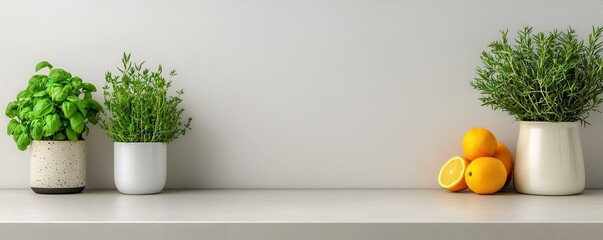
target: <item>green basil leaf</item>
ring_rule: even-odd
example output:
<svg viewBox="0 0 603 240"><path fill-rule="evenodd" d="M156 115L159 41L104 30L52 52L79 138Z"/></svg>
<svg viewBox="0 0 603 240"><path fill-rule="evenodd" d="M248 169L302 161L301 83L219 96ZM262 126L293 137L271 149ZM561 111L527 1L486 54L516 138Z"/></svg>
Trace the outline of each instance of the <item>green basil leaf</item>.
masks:
<svg viewBox="0 0 603 240"><path fill-rule="evenodd" d="M67 138L68 139L71 141L77 141L78 139L78 133L77 133L72 129L70 128L72 127L67 127L65 132L66 132Z"/></svg>
<svg viewBox="0 0 603 240"><path fill-rule="evenodd" d="M19 130L21 125L20 126L16 128L13 134L13 139L16 143L18 138L21 134L23 132Z"/></svg>
<svg viewBox="0 0 603 240"><path fill-rule="evenodd" d="M60 118L58 114L54 114L50 115L47 115L45 118L45 126L48 128L46 129L47 133L53 132L50 135L54 134L57 131L62 127L62 123Z"/></svg>
<svg viewBox="0 0 603 240"><path fill-rule="evenodd" d="M81 90L83 86L83 82L82 79L76 76L71 79L71 84L74 88L75 90L79 91Z"/></svg>
<svg viewBox="0 0 603 240"><path fill-rule="evenodd" d="M94 125L96 125L98 122L98 118L96 113L92 111L89 111L87 115L87 117L88 121Z"/></svg>
<svg viewBox="0 0 603 240"><path fill-rule="evenodd" d="M23 134L27 134L27 127L21 124L19 124L19 125L15 127L13 134L13 140L16 142L18 142L19 137Z"/></svg>
<svg viewBox="0 0 603 240"><path fill-rule="evenodd" d="M96 100L92 99L86 99L88 100L84 100L88 103L90 107L91 108L97 111L98 112L100 112L104 113L104 111L102 107Z"/></svg>
<svg viewBox="0 0 603 240"><path fill-rule="evenodd" d="M69 120L70 120L70 127L78 134L83 132L84 128L85 125L83 116L79 113L75 113Z"/></svg>
<svg viewBox="0 0 603 240"><path fill-rule="evenodd" d="M54 140L58 140L61 141L66 139L66 135L64 133L60 132L56 134L55 135Z"/></svg>
<svg viewBox="0 0 603 240"><path fill-rule="evenodd" d="M17 99L20 100L25 100L30 99L33 95L33 93L32 92L28 90L26 90L19 92L17 95Z"/></svg>
<svg viewBox="0 0 603 240"><path fill-rule="evenodd" d="M22 124L19 124L19 125L15 127L14 132L15 135L19 135L24 132L27 132L27 127ZM16 137L15 140L16 142Z"/></svg>
<svg viewBox="0 0 603 240"><path fill-rule="evenodd" d="M72 76L70 73L62 69L52 69L49 74L48 77L51 79L55 79L55 82L62 82L67 80L71 78Z"/></svg>
<svg viewBox="0 0 603 240"><path fill-rule="evenodd" d="M16 141L17 145L19 150L23 151L26 150L31 141L30 137L28 133L21 133L18 137Z"/></svg>
<svg viewBox="0 0 603 240"><path fill-rule="evenodd" d="M67 96L69 96L71 88L70 87L66 87L61 90L61 91L56 97L55 99L52 99L57 102L61 102L66 100Z"/></svg>
<svg viewBox="0 0 603 240"><path fill-rule="evenodd" d="M76 104L81 101L77 96L76 96L71 95L67 97L67 100L71 102Z"/></svg>
<svg viewBox="0 0 603 240"><path fill-rule="evenodd" d="M70 92L71 87L53 87L52 89L51 87L50 95L53 101L58 102L60 102L66 100L69 95L69 90Z"/></svg>
<svg viewBox="0 0 603 240"><path fill-rule="evenodd" d="M53 135L54 133L49 126L43 126L43 136L45 137L49 137Z"/></svg>
<svg viewBox="0 0 603 240"><path fill-rule="evenodd" d="M74 103L67 101L66 101L62 103L61 108L64 114L65 118L69 118L77 111L77 107Z"/></svg>
<svg viewBox="0 0 603 240"><path fill-rule="evenodd" d="M44 97L48 95L46 91L44 90L40 91L39 91L33 94L33 97Z"/></svg>
<svg viewBox="0 0 603 240"><path fill-rule="evenodd" d="M43 62L38 63L35 68L35 70L36 72L42 69L42 68L46 68L51 69L54 67L51 64L46 61L41 61Z"/></svg>
<svg viewBox="0 0 603 240"><path fill-rule="evenodd" d="M87 116L88 112L88 108L78 108L78 109L82 115L83 116Z"/></svg>
<svg viewBox="0 0 603 240"><path fill-rule="evenodd" d="M78 96L79 95L79 91L75 91L72 85L68 84L69 85L65 85L64 89L66 92L67 96L72 95ZM65 99L67 98L66 96Z"/></svg>
<svg viewBox="0 0 603 240"><path fill-rule="evenodd" d="M48 90L53 87L63 87L63 84L55 82L55 79L50 79L46 82L45 87Z"/></svg>
<svg viewBox="0 0 603 240"><path fill-rule="evenodd" d="M84 136L88 136L89 134L89 130L88 126L85 126L85 129L83 134Z"/></svg>
<svg viewBox="0 0 603 240"><path fill-rule="evenodd" d="M44 120L42 119L33 119L30 123L30 127L35 126L35 125L40 123L44 123Z"/></svg>
<svg viewBox="0 0 603 240"><path fill-rule="evenodd" d="M83 80L79 77L78 76L74 76L71 78L71 82L72 84L75 83L79 83L80 85L83 84Z"/></svg>
<svg viewBox="0 0 603 240"><path fill-rule="evenodd" d="M86 91L85 93L84 91L84 100L92 99L92 94L90 92Z"/></svg>
<svg viewBox="0 0 603 240"><path fill-rule="evenodd" d="M37 122L35 125L34 123L30 130L31 138L32 136L33 140L37 140L38 141L42 139L44 132L44 123L42 122Z"/></svg>
<svg viewBox="0 0 603 240"><path fill-rule="evenodd" d="M20 101L13 101L9 103L5 111L5 115L10 118L13 118L17 116L18 114L18 110L20 103Z"/></svg>
<svg viewBox="0 0 603 240"><path fill-rule="evenodd" d="M47 76L45 75L33 75L28 82L28 86L27 89L33 92L37 92L40 91L45 90L45 86L47 78Z"/></svg>
<svg viewBox="0 0 603 240"><path fill-rule="evenodd" d="M83 89L88 91L91 92L96 92L97 90L97 89L93 84L89 83L84 83L83 85Z"/></svg>
<svg viewBox="0 0 603 240"><path fill-rule="evenodd" d="M12 135L13 134L15 130L20 124L17 120L11 119L8 124L7 127L7 133L8 135Z"/></svg>
<svg viewBox="0 0 603 240"><path fill-rule="evenodd" d="M81 100L76 103L78 109L82 114L82 116L87 116L89 106L87 101L83 101Z"/></svg>
<svg viewBox="0 0 603 240"><path fill-rule="evenodd" d="M33 109L33 113L34 117L41 117L46 115L55 111L53 101L49 99L42 99L36 103Z"/></svg>
<svg viewBox="0 0 603 240"><path fill-rule="evenodd" d="M32 111L31 107L25 107L19 110L19 117L21 120L26 119L27 119L29 115L28 114Z"/></svg>
<svg viewBox="0 0 603 240"><path fill-rule="evenodd" d="M46 83L46 87L61 87L65 85L65 83L68 79L65 78L61 76L54 76L56 77L49 78L47 82Z"/></svg>

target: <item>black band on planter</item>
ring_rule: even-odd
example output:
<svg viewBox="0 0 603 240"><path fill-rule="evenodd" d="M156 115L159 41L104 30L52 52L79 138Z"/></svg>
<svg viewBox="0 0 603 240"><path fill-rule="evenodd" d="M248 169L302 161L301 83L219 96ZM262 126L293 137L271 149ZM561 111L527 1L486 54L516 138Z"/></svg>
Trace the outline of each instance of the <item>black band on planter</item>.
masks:
<svg viewBox="0 0 603 240"><path fill-rule="evenodd" d="M42 194L67 194L78 193L84 190L85 187L65 188L43 188L31 187L31 188L35 193Z"/></svg>

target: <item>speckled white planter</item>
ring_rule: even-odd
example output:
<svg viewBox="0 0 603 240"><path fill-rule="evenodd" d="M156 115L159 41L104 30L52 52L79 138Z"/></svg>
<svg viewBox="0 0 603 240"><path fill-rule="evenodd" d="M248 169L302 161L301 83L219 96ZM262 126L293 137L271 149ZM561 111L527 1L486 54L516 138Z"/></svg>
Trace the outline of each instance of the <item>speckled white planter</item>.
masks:
<svg viewBox="0 0 603 240"><path fill-rule="evenodd" d="M33 191L37 193L77 193L82 191L86 184L86 141L32 141L31 147L30 164L30 185Z"/></svg>
<svg viewBox="0 0 603 240"><path fill-rule="evenodd" d="M114 178L117 189L122 193L127 194L153 194L161 192L166 184L167 174L167 143L134 143L114 142Z"/></svg>

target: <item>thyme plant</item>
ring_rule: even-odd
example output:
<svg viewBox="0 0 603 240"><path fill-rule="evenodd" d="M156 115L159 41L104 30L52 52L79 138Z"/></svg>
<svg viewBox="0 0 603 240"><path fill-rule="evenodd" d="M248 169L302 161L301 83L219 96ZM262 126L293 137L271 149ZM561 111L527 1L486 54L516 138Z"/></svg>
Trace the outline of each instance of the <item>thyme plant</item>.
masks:
<svg viewBox="0 0 603 240"><path fill-rule="evenodd" d="M168 143L186 134L186 129L190 129L191 118L184 122L181 121L181 115L185 110L178 106L182 101L183 90L176 91L176 96L168 96L168 91L172 84L171 78L177 75L174 69L169 74L171 80L166 80L162 75L162 68L160 64L156 72L143 68L144 62L138 64L130 61L131 54L124 53L122 59L123 67L118 69L122 75L114 75L110 72L106 72L104 89L104 103L110 115L105 114L100 120L99 124L115 142L163 142Z"/></svg>
<svg viewBox="0 0 603 240"><path fill-rule="evenodd" d="M603 44L600 40L603 31L603 27L594 27L588 39L588 45L577 38L575 30L570 28L566 31L553 30L547 34L540 32L534 34L531 27L526 27L518 32L518 36L514 44L510 43L507 36L508 30L501 31L503 39L489 43L489 50L482 52L481 59L484 66L477 68L478 77L473 80L470 85L481 92L483 105L491 106L495 110L505 111L514 116L516 120L523 121L570 122L579 121L587 125L586 119L591 111L596 111L603 99L599 96L603 91L603 62L601 55Z"/></svg>

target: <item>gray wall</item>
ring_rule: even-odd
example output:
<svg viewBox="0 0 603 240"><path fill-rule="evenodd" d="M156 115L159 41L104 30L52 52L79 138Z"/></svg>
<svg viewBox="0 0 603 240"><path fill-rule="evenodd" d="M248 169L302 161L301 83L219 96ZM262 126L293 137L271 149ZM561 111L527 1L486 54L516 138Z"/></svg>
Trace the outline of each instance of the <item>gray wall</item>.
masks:
<svg viewBox="0 0 603 240"><path fill-rule="evenodd" d="M540 31L573 26L582 37L589 33L593 25L603 25L603 1L468 1L301 0L149 1L18 1L0 0L0 106L5 107L26 84L37 62L44 60L71 71L99 87L104 84L104 71L115 71L123 51L132 52L135 61L146 60L149 67L162 63L165 68L179 70L173 87L186 89L183 105L194 119L192 132L169 146L169 188L437 188L436 176L440 166L450 157L461 153L460 140L467 129L477 126L488 127L514 151L518 128L512 117L480 105L479 94L468 85L480 63L479 55L489 42L499 37L499 29L508 28L513 32L525 25L531 25ZM113 188L112 141L95 125L88 140L88 186L92 188ZM587 188L603 188L603 114L594 113L589 120L593 124L581 131L587 171ZM28 188L28 152L18 151L11 138L5 135L0 140L0 188ZM0 126L5 126L9 119L1 117Z"/></svg>

